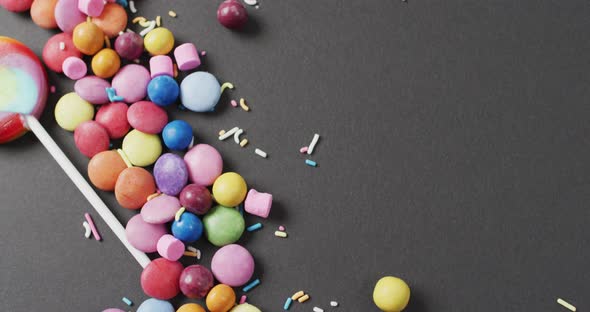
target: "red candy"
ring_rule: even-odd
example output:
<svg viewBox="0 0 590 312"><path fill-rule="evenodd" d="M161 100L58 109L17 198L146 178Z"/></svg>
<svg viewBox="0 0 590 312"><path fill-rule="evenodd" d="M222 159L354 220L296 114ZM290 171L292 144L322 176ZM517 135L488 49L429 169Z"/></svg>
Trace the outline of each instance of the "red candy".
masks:
<svg viewBox="0 0 590 312"><path fill-rule="evenodd" d="M94 121L87 121L77 126L74 132L74 137L75 143L80 152L86 156L91 158L92 157L100 152L108 150L109 146L109 137L107 131L98 123Z"/></svg>
<svg viewBox="0 0 590 312"><path fill-rule="evenodd" d="M33 2L33 0L0 0L0 6L4 7L6 10L14 12L23 12L30 9Z"/></svg>
<svg viewBox="0 0 590 312"><path fill-rule="evenodd" d="M119 102L114 102L101 107L96 114L95 120L105 128L108 133L109 137L113 139L118 139L123 137L130 131L130 126L127 120L127 116L128 108L127 104Z"/></svg>
<svg viewBox="0 0 590 312"><path fill-rule="evenodd" d="M143 38L139 34L132 32L125 32L117 37L114 46L117 53L123 58L129 60L133 60L138 59L141 55L144 49L143 42Z"/></svg>
<svg viewBox="0 0 590 312"><path fill-rule="evenodd" d="M153 103L148 101L141 101L133 104L129 107L127 114L127 118L130 125L134 128L142 132L150 134L159 134L168 122L168 117L166 111Z"/></svg>
<svg viewBox="0 0 590 312"><path fill-rule="evenodd" d="M208 212L212 205L212 197L210 191L206 187L195 184L189 184L182 190L179 196L180 204L185 207L187 211L194 213L198 215L203 215Z"/></svg>
<svg viewBox="0 0 590 312"><path fill-rule="evenodd" d="M154 259L147 267L145 267L141 275L141 286L146 295L161 300L167 300L173 298L180 293L179 281L183 268L182 264L176 261L173 262L163 258Z"/></svg>
<svg viewBox="0 0 590 312"><path fill-rule="evenodd" d="M179 283L182 293L189 298L204 298L212 287L214 286L214 279L213 275L210 270L203 266L199 265L190 265L184 269L180 277Z"/></svg>
<svg viewBox="0 0 590 312"><path fill-rule="evenodd" d="M44 62L50 70L59 73L63 73L62 66L65 59L71 56L81 58L82 56L80 52L74 46L71 34L61 33L53 36L48 40L43 49L42 57ZM60 50L60 43L64 42L64 50Z"/></svg>

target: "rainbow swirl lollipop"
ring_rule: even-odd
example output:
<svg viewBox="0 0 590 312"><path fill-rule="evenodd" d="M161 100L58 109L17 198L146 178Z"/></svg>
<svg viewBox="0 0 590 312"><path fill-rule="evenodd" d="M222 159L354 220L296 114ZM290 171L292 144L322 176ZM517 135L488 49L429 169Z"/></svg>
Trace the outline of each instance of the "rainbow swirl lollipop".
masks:
<svg viewBox="0 0 590 312"><path fill-rule="evenodd" d="M36 55L26 46L22 43L14 39L6 37L0 36L0 87L0 131L0 143L4 143L15 139L19 137L27 131L25 124L20 114L32 115L38 118L44 109L48 90L47 75L42 64Z"/></svg>

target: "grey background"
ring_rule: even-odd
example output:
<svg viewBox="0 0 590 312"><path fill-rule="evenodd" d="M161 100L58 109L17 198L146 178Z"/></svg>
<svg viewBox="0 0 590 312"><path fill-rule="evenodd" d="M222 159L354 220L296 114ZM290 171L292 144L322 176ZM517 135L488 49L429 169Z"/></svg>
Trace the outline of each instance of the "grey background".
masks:
<svg viewBox="0 0 590 312"><path fill-rule="evenodd" d="M338 300L342 311L376 311L371 296L373 285L383 275L399 275L411 285L412 298L407 311L564 311L554 302L559 296L577 305L580 311L590 308L589 234L590 166L589 134L590 4L586 1L480 1L378 0L356 1L327 0L263 1L259 10L249 9L252 21L245 33L231 33L217 24L215 16L218 1L135 1L141 15L152 18L159 13L180 42L190 41L208 52L202 67L238 88L222 97L217 113L199 114L170 109L171 117L190 121L199 141L215 145L224 157L225 169L240 172L252 187L274 194L276 202L262 232L246 233L241 241L255 255L261 285L249 294L249 301L267 311L280 311L286 297L302 288L312 295L310 303L293 305L292 311L309 311L316 305L329 310L329 300ZM139 284L140 268L101 220L96 220L105 240L100 243L82 238L83 212L94 211L36 139L30 135L0 148L0 217L2 289L0 293L1 311L99 311L108 307L125 307L120 298L124 295L138 303L145 299ZM62 76L49 74L59 93L50 97L42 122L83 174L88 161L74 148L73 135L57 127L51 112L60 95L73 90L73 84ZM39 54L51 32L40 29L25 15L0 11L0 32L23 41ZM245 149L216 139L217 131L235 126L243 127L251 144ZM307 167L297 149L309 143L315 131L323 136L312 158L320 164L318 168ZM123 223L134 213L118 207L112 193L99 193ZM228 100L245 96L253 110L248 113L230 107ZM203 239L197 244L206 256L199 262L208 266L213 250ZM275 228L284 223L290 235L285 241L272 236ZM252 152L258 146L271 155L265 161ZM179 12L177 20L165 16L169 8ZM248 224L260 221L250 216Z"/></svg>

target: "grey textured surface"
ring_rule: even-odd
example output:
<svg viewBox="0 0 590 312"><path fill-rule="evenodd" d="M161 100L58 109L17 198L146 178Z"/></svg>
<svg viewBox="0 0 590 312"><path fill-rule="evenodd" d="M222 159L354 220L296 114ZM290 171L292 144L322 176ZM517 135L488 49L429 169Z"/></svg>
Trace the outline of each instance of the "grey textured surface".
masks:
<svg viewBox="0 0 590 312"><path fill-rule="evenodd" d="M408 312L447 311L563 311L554 301L560 296L582 309L590 309L589 259L590 135L590 52L590 4L586 1L479 1L383 0L349 1L334 0L262 1L260 10L248 9L254 21L246 33L230 33L215 22L215 14L218 1L135 1L142 15L153 18L159 13L180 42L191 41L207 52L204 66L222 81L233 81L238 88L223 97L215 114L197 114L170 109L171 116L191 122L200 141L212 144L222 152L226 169L240 172L252 187L275 194L276 204L262 231L245 234L241 242L255 255L261 285L249 294L249 301L267 311L280 311L285 297L302 288L312 295L310 303L293 305L292 311L309 311L316 305L329 310L329 300L340 301L340 311L376 311L371 298L372 287L380 276L391 273L407 280L413 291ZM82 238L82 214L93 210L33 135L0 147L0 239L2 283L0 299L1 311L98 311L109 306L124 307L120 297L126 296L138 303L145 299L139 286L140 268L102 222L97 220L105 240L99 243ZM42 122L84 175L87 161L75 148L72 135L57 127L51 113L59 96L72 90L72 83L53 73L49 77L59 92L50 97ZM39 54L51 32L37 28L26 15L0 11L0 32L23 41ZM217 131L238 125L245 129L250 145L244 150L233 143L216 141ZM320 167L308 168L297 149L308 143L315 131L323 136L313 157ZM111 193L99 193L123 223L134 213L120 208ZM230 98L246 97L253 110L248 113L229 107ZM201 263L208 265L214 249L202 240L198 245L206 254ZM282 223L291 235L287 240L275 238L272 233ZM252 153L256 146L270 153L265 161ZM169 8L179 12L177 20L165 16Z"/></svg>

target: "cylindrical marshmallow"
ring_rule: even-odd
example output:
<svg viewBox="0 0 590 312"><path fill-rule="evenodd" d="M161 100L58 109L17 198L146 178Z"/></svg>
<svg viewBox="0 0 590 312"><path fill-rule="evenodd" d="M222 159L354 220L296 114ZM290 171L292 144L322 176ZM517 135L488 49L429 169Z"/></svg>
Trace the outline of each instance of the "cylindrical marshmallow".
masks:
<svg viewBox="0 0 590 312"><path fill-rule="evenodd" d="M62 64L62 69L65 75L69 78L73 80L77 80L82 78L86 76L87 70L87 65L83 60L79 58L74 56L69 56L71 57L66 58Z"/></svg>
<svg viewBox="0 0 590 312"><path fill-rule="evenodd" d="M191 70L197 68L201 63L199 55L196 48L194 44L190 43L186 43L177 47L174 51L174 55L179 69L183 71Z"/></svg>
<svg viewBox="0 0 590 312"><path fill-rule="evenodd" d="M272 204L272 194L266 193L260 193L253 189L248 192L244 205L245 211L251 214L256 215L263 218L267 218L270 212Z"/></svg>
<svg viewBox="0 0 590 312"><path fill-rule="evenodd" d="M157 244L157 250L160 255L164 258L171 261L175 261L181 258L184 252L185 248L184 243L173 236L173 235L167 234L162 236L159 240Z"/></svg>
<svg viewBox="0 0 590 312"><path fill-rule="evenodd" d="M150 62L150 66L151 78L162 75L174 76L174 71L172 59L166 55L159 55L151 57Z"/></svg>
<svg viewBox="0 0 590 312"><path fill-rule="evenodd" d="M106 3L102 0L78 0L78 8L81 12L86 14L87 15L92 17L96 17L100 16L104 8L105 4Z"/></svg>

